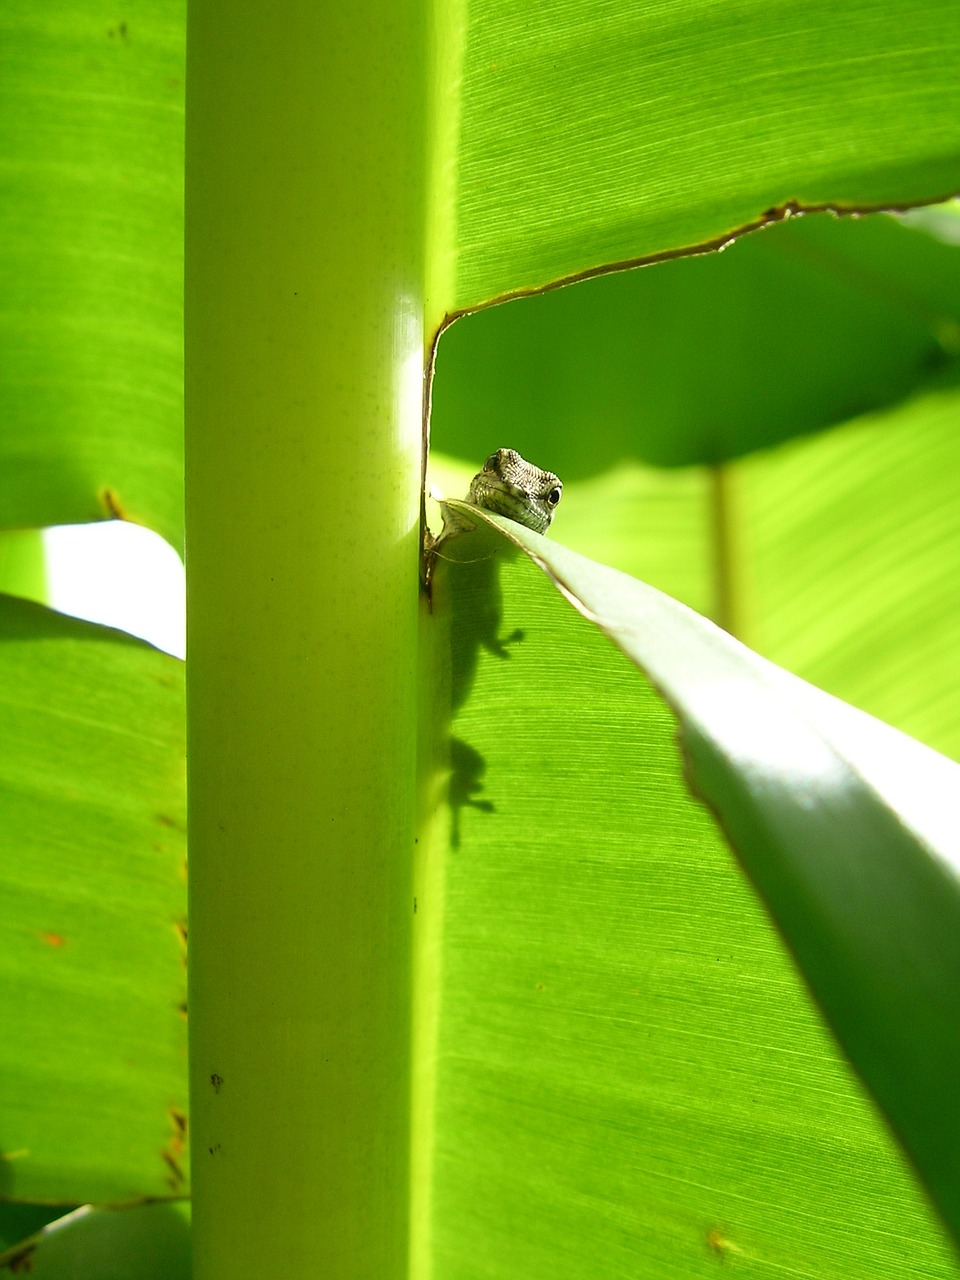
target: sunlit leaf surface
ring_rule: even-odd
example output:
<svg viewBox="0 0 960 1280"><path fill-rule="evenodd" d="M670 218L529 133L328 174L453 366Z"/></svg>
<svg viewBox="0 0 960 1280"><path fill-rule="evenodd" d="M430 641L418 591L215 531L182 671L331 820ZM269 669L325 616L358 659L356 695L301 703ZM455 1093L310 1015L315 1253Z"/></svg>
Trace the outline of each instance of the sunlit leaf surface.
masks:
<svg viewBox="0 0 960 1280"><path fill-rule="evenodd" d="M129 12L101 0L34 4L29 0L5 3L0 33L4 66L0 90L0 386L0 527L55 525L101 519L117 513L151 526L176 545L182 542L182 175L184 0L154 0Z"/></svg>
<svg viewBox="0 0 960 1280"><path fill-rule="evenodd" d="M824 688L960 760L960 684L956 677L956 656L960 649L960 490L960 394L954 391L920 398L887 415L877 415L739 464L730 478L733 623L741 637L769 657Z"/></svg>
<svg viewBox="0 0 960 1280"><path fill-rule="evenodd" d="M951 196L960 188L960 122L943 87L945 69L960 65L960 29L953 0L858 0L839 9L829 0L688 0L652 5L645 0L560 0L532 7L504 0L469 5L451 44L461 43L462 67L442 67L450 97L440 105L455 116L449 132L456 216L451 305L459 309L595 267L699 244L776 213L778 207L886 205Z"/></svg>

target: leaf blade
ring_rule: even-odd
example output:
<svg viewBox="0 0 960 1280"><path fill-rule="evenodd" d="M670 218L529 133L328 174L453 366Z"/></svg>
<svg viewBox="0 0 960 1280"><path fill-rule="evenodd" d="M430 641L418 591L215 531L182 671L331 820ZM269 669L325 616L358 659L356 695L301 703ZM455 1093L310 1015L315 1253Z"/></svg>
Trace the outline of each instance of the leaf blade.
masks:
<svg viewBox="0 0 960 1280"><path fill-rule="evenodd" d="M879 207L946 198L960 188L960 131L938 86L945 58L955 66L960 55L955 18L948 0L859 0L840 14L825 0L809 4L714 4L696 0L671 5L562 3L527 13L502 0L492 0L468 23L463 62L457 203L458 265L453 310L467 309L518 290L534 288L593 269L721 240L735 230L800 206Z"/></svg>
<svg viewBox="0 0 960 1280"><path fill-rule="evenodd" d="M950 789L937 788L941 835L960 829L960 767L849 707L832 714L825 696L762 659L676 601L508 521L481 511L480 517L528 553L631 659L647 671L679 714L695 785L721 820L748 874L760 891L841 1044L886 1113L955 1237L960 1235L960 1137L952 1121L953 1067L960 1049L960 856L955 838L932 846L865 779L870 770L871 732L883 735L895 769L922 777L931 760ZM831 742L830 725L837 727L843 746Z"/></svg>
<svg viewBox="0 0 960 1280"><path fill-rule="evenodd" d="M15 1198L66 1202L124 1200L182 1190L186 1180L185 893L185 804L183 770L183 674L178 661L116 632L66 618L28 602L0 597L0 654L5 732L0 767L0 789L5 815L0 850L3 981L0 985L4 1034L0 1056L1 1134L6 1157L0 1163L0 1192Z"/></svg>
<svg viewBox="0 0 960 1280"><path fill-rule="evenodd" d="M78 5L62 0L41 10L20 0L5 11L5 69L0 106L0 164L7 189L0 210L0 339L5 353L0 378L0 410L6 427L0 444L0 527L39 527L123 516L154 528L176 547L182 548L182 357L181 330L184 7L181 0L159 0L123 21L109 4Z"/></svg>
<svg viewBox="0 0 960 1280"><path fill-rule="evenodd" d="M451 804L459 804L459 846L438 857L442 870L420 886L416 928L437 929L442 980L435 1042L425 1050L436 1079L429 1246L443 1280L523 1274L594 1277L599 1254L610 1271L644 1277L712 1275L720 1259L771 1272L786 1265L803 1275L956 1273L956 1264L904 1161L839 1054L758 901L741 876L708 814L683 786L671 712L645 678L525 560L485 559L497 544L480 530L436 566L433 620L451 615L456 714L449 731L471 750L452 752Z"/></svg>

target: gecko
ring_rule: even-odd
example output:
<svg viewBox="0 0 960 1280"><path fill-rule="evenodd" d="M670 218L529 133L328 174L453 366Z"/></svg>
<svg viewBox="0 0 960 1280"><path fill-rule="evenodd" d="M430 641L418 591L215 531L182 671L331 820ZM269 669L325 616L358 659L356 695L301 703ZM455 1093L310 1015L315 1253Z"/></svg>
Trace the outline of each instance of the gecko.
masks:
<svg viewBox="0 0 960 1280"><path fill-rule="evenodd" d="M563 483L556 474L541 469L528 462L515 450L501 447L487 458L482 468L471 480L465 501L501 515L542 534L549 528L562 495ZM443 529L437 538L428 538L426 582L428 589L434 560L442 544L457 535L469 531L473 526L460 514L445 508Z"/></svg>
<svg viewBox="0 0 960 1280"><path fill-rule="evenodd" d="M557 475L528 463L516 450L501 448L487 458L481 470L471 481L466 500L511 519L541 534L545 533L551 523L562 496L563 486Z"/></svg>

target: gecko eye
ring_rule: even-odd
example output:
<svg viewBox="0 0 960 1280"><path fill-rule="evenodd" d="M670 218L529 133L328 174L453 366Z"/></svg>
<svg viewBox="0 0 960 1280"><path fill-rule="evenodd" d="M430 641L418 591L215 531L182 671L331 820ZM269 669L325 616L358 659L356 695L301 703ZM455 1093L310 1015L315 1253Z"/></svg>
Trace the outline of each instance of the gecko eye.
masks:
<svg viewBox="0 0 960 1280"><path fill-rule="evenodd" d="M555 507L560 501L562 494L562 489L559 487L555 487L547 494L546 501L550 506Z"/></svg>
<svg viewBox="0 0 960 1280"><path fill-rule="evenodd" d="M497 466L499 458L499 451L490 455L483 464L483 471L494 471Z"/></svg>

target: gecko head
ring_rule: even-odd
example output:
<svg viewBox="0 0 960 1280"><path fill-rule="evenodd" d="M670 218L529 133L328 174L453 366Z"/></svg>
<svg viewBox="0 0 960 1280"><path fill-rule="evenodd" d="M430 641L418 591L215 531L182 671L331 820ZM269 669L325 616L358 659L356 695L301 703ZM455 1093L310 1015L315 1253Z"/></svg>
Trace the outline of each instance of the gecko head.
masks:
<svg viewBox="0 0 960 1280"><path fill-rule="evenodd" d="M528 462L514 449L501 448L487 458L482 469L471 482L467 500L504 516L543 534L549 526L562 496L563 484L555 474L541 469Z"/></svg>

